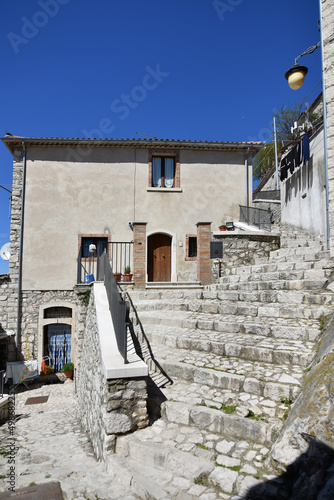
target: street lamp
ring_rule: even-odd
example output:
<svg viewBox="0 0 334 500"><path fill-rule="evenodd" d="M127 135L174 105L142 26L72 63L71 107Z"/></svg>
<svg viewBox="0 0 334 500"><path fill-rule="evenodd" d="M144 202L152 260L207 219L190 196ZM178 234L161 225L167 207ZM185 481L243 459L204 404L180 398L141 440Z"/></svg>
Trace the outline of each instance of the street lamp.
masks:
<svg viewBox="0 0 334 500"><path fill-rule="evenodd" d="M305 55L313 53L313 52L322 45L320 41L318 44L310 47L304 52L295 59L295 65L290 68L285 74L285 78L286 78L291 89L297 90L303 85L305 77L309 69L305 66L299 65L297 61L301 57Z"/></svg>

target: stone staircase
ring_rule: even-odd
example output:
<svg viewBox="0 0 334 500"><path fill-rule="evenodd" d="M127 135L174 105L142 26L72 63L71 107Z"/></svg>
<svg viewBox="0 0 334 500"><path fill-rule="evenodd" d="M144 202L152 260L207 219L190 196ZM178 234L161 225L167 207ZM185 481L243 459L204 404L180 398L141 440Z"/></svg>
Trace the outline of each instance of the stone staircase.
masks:
<svg viewBox="0 0 334 500"><path fill-rule="evenodd" d="M143 357L150 367L150 374L155 383L151 398L161 405L161 417L148 428L118 439L116 455L110 460L124 460L134 488L142 498L191 500L197 498L204 500L245 498L247 490L260 482L271 480L270 487L274 498L289 498L277 471L272 469L268 458L270 449L283 425L289 408L300 392L304 373L314 358L325 319L333 313L334 295L330 289L333 271L329 256L321 241L310 236L291 231L282 235L281 248L271 253L270 258L256 259L252 266L234 268L230 275L222 277L218 283L201 290L183 290L157 289L131 292L133 328L139 340Z"/></svg>

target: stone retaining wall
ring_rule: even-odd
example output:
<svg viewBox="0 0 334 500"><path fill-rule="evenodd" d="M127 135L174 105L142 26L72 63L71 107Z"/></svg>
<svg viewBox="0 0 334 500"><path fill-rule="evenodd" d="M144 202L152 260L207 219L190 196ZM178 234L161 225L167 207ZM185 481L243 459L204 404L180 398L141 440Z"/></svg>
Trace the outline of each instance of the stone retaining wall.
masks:
<svg viewBox="0 0 334 500"><path fill-rule="evenodd" d="M280 245L280 238L277 236L264 236L236 234L232 236L225 236L226 233L220 237L216 236L215 240L222 239L223 245L223 257L220 261L220 276L228 275L231 273L231 269L235 267L248 265L253 263L255 258L267 257L271 251L278 249ZM213 277L218 278L218 267L212 259L213 273Z"/></svg>
<svg viewBox="0 0 334 500"><path fill-rule="evenodd" d="M0 425L2 425L8 420L9 416L9 397L6 395L5 395L1 398L0 399Z"/></svg>
<svg viewBox="0 0 334 500"><path fill-rule="evenodd" d="M148 424L148 417L146 404L147 398L146 378L124 379L107 380L102 371L102 362L93 292L90 297L87 315L86 324L82 348L82 357L78 369L77 392L79 407L79 412L83 427L90 436L94 451L99 460L105 460L108 451L115 451L117 436L131 432L139 428L145 428Z"/></svg>

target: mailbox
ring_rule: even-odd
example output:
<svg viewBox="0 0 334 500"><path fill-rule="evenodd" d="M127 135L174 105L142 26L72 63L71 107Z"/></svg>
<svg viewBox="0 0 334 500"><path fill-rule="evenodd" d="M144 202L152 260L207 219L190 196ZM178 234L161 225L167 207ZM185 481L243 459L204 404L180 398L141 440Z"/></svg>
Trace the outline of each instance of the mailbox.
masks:
<svg viewBox="0 0 334 500"><path fill-rule="evenodd" d="M210 244L210 259L218 259L223 257L223 242L219 241L211 241Z"/></svg>

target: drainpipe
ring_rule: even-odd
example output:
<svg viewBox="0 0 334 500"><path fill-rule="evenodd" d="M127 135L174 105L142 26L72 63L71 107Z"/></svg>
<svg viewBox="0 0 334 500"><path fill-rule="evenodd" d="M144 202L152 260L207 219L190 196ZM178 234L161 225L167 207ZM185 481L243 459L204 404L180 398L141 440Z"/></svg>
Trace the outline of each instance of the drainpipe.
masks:
<svg viewBox="0 0 334 500"><path fill-rule="evenodd" d="M249 148L248 146L247 152L245 158L246 179L246 209L247 217L246 215L247 220L247 224L249 224L249 178L248 159Z"/></svg>
<svg viewBox="0 0 334 500"><path fill-rule="evenodd" d="M19 254L18 269L18 280L17 303L17 320L16 343L16 361L18 361L18 348L19 344L20 324L20 320L22 284L22 262L23 240L24 212L25 192L26 168L26 150L24 141L22 142L23 156L23 162L22 183L21 206L20 234Z"/></svg>
<svg viewBox="0 0 334 500"><path fill-rule="evenodd" d="M323 107L324 136L324 150L325 172L325 181L326 203L326 224L327 246L327 250L330 250L330 232L329 209L329 194L328 171L328 164L327 141L327 120L326 99L325 76L324 48L323 32L322 25L322 2L323 1L319 0L320 20L321 49L322 63L322 85Z"/></svg>

